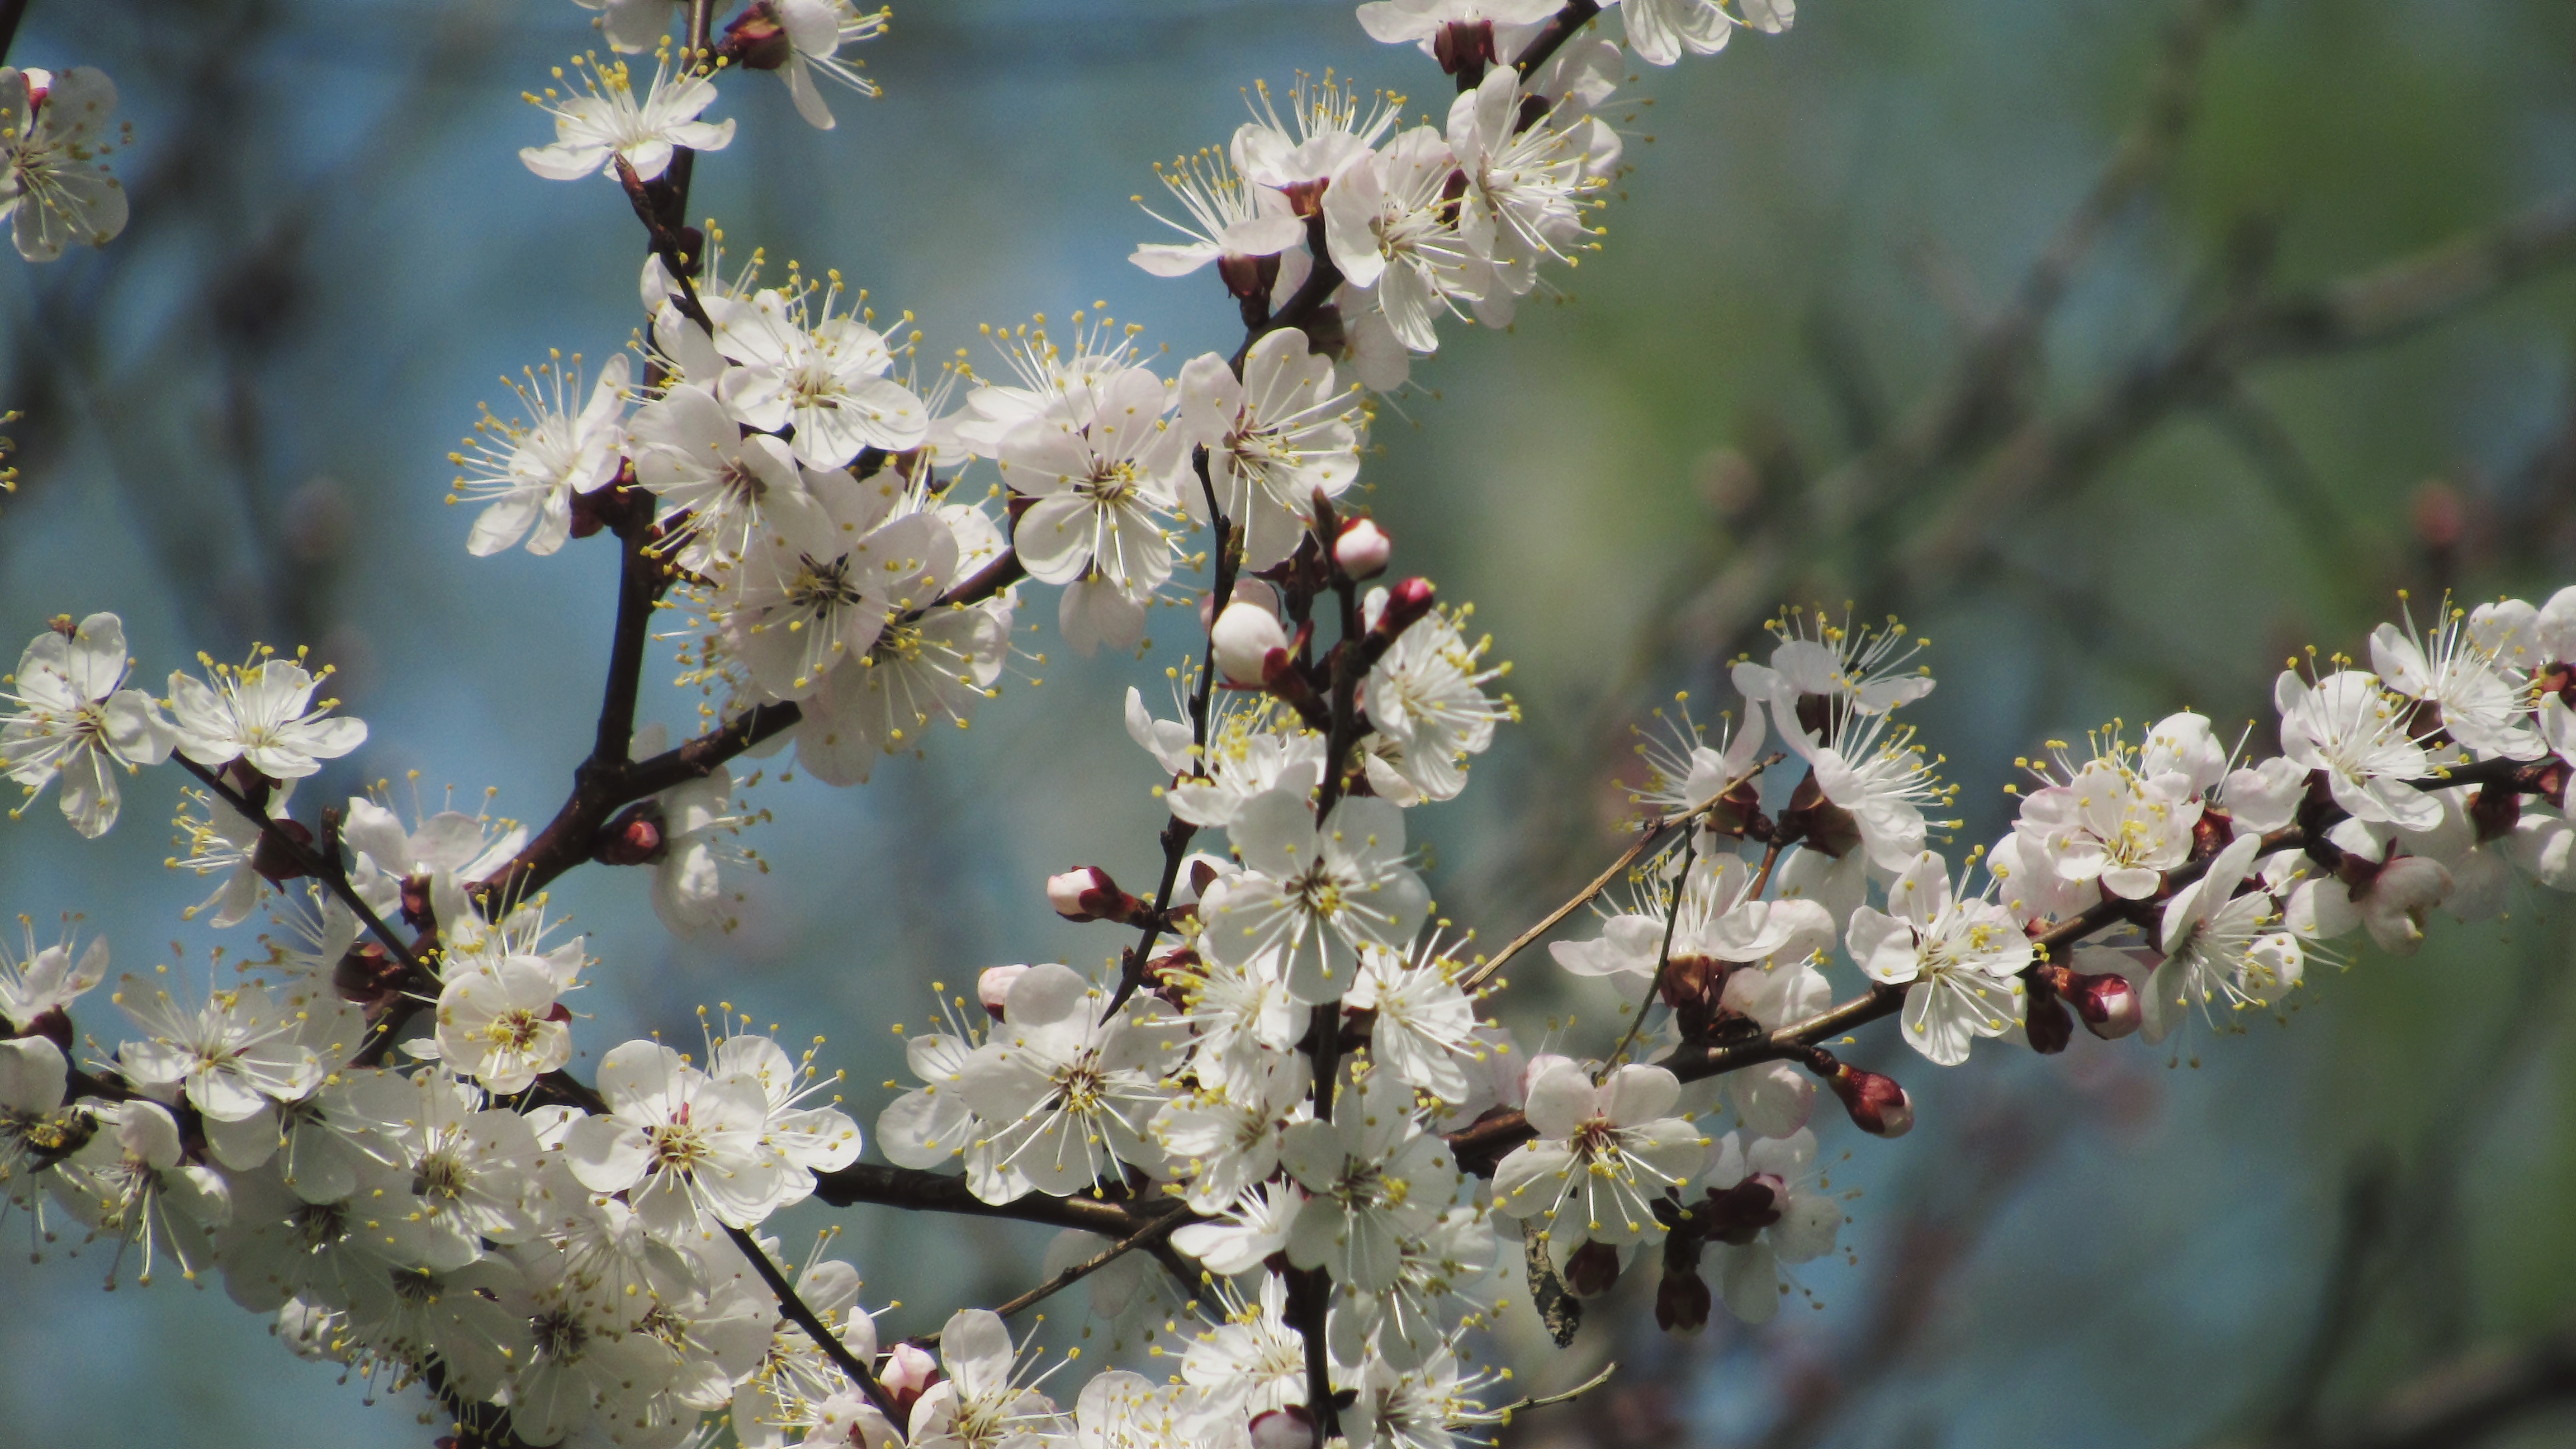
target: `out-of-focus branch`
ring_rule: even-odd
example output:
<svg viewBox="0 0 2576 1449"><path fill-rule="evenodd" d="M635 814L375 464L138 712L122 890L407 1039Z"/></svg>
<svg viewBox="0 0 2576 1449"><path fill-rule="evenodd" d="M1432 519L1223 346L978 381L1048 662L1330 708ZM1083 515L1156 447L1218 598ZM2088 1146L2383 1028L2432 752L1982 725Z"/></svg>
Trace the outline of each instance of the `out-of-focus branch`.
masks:
<svg viewBox="0 0 2576 1449"><path fill-rule="evenodd" d="M2576 1407L2576 1325L2516 1348L2485 1347L2443 1363L2406 1382L2365 1413L2339 1425L2302 1432L2220 1442L2214 1449L2460 1449L2503 1431L2531 1415L2548 1409Z"/></svg>
<svg viewBox="0 0 2576 1449"><path fill-rule="evenodd" d="M2094 401L2064 419L2025 422L1972 484L1953 498L1905 556L1908 574L1955 573L1970 563L1993 520L2026 500L2080 483L2179 410L2227 403L2253 368L2392 344L2469 310L2520 284L2576 261L2576 197L2560 197L2487 229L2467 233L2429 250L2311 288L2246 298L2224 308L2168 351L2143 358Z"/></svg>

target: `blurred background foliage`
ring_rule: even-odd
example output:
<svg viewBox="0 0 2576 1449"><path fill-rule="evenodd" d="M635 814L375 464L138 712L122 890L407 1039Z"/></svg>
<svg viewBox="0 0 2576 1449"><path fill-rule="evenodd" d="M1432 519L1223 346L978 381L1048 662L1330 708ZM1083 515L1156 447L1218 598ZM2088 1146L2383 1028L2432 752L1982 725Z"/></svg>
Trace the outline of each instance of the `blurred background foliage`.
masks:
<svg viewBox="0 0 2576 1449"><path fill-rule="evenodd" d="M1782 602L1898 614L1930 638L1941 687L1916 713L1961 786L1959 848L2001 832L2015 756L2188 702L2226 723L2263 714L2273 670L2300 644L2353 651L2396 593L2537 596L2576 575L2576 12L2559 0L2397 7L2357 0L1812 0L1794 32L1637 80L1608 244L1505 338L1462 329L1382 416L1364 479L1408 569L1477 604L1524 710L1460 801L1414 814L1444 914L1500 942L1612 854L1634 721L1681 689L1704 719L1727 706L1724 668ZM611 611L612 550L469 560L443 457L496 383L555 348L603 359L636 325L637 227L612 186L539 182L514 157L547 128L517 97L592 37L565 0L36 0L12 62L105 67L124 90L133 226L104 253L0 272L0 401L18 408L24 487L0 515L0 616L31 635L51 613L122 610L150 678L202 651L313 643L374 737L314 798L380 781L541 822L586 742ZM2563 1442L2576 1428L2576 1118L2570 1118L2569 912L2524 898L2507 919L2313 980L2291 1029L1977 1062L1939 1075L1874 1037L1851 1054L1905 1077L1923 1125L1893 1146L1823 1124L1855 1222L1773 1327L1658 1340L1643 1274L1560 1355L1521 1312L1497 1348L1533 1393L1624 1363L1611 1389L1506 1431L1521 1446ZM976 344L973 325L1101 305L1180 357L1234 341L1233 308L1205 278L1158 284L1126 264L1152 160L1223 140L1250 81L1330 68L1443 111L1441 77L1416 54L1369 47L1341 0L931 0L866 55L889 94L815 134L762 76L728 85L737 141L700 168L694 204L746 251L843 269L886 312L915 311L930 358ZM1118 943L1048 915L1037 882L1076 861L1147 880L1157 859L1151 767L1117 727L1125 686L1161 701L1191 616L1174 612L1147 657L1069 658L1042 597L1016 679L969 731L847 793L765 781L753 909L731 937L675 943L643 907L643 882L594 868L555 892L600 959L581 1034L591 1051L719 1002L829 1044L864 1123L901 1065L884 1023L1010 959L1099 964ZM292 1361L216 1291L97 1292L99 1249L0 1268L0 1437L26 1443L424 1445L417 1394L370 1410L332 1368ZM173 774L132 790L122 830L82 846L47 806L0 834L0 902L49 934L76 908L129 968L203 973L209 933L176 922L198 883L161 868ZM843 1243L896 1336L1035 1280L1036 1228L852 1215ZM1570 988L1533 954L1498 1007L1531 1044L1571 1017L1606 1032L1617 1004ZM2489 1392L2514 1413L2444 1421L2445 1396ZM694 730L695 697L659 690L646 714ZM791 1258L827 1213L785 1219Z"/></svg>

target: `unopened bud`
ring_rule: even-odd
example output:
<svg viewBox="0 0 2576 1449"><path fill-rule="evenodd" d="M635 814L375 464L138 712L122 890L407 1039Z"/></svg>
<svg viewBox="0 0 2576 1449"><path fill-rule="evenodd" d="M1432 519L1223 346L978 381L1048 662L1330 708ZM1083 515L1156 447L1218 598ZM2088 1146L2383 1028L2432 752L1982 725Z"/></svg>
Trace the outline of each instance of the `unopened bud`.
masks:
<svg viewBox="0 0 2576 1449"><path fill-rule="evenodd" d="M1344 574L1355 580L1366 580L1382 574L1388 566L1391 555L1391 539L1372 519L1356 519L1343 527L1335 543L1333 560Z"/></svg>
<svg viewBox="0 0 2576 1449"><path fill-rule="evenodd" d="M2026 1039L2033 1050L2041 1054L2058 1054L2065 1050L2071 1039L2074 1022L2066 1007L2053 993L2034 989L2027 995L2024 1025Z"/></svg>
<svg viewBox="0 0 2576 1449"><path fill-rule="evenodd" d="M1250 1420L1249 1435L1252 1449L1308 1449L1314 1442L1314 1419L1303 1405L1288 1405L1281 1408L1263 1412Z"/></svg>
<svg viewBox="0 0 2576 1449"><path fill-rule="evenodd" d="M898 1424L907 1423L913 1407L923 1394L943 1378L936 1361L929 1352L910 1342L899 1342L888 1352L878 1375L891 1401L893 1421Z"/></svg>
<svg viewBox="0 0 2576 1449"><path fill-rule="evenodd" d="M1711 1315L1712 1292L1695 1271L1675 1275L1669 1272L1659 1282L1655 1304L1655 1316L1659 1327L1668 1332L1691 1334L1703 1329Z"/></svg>
<svg viewBox="0 0 2576 1449"><path fill-rule="evenodd" d="M785 65L793 54L792 42L772 0L756 1L725 28L723 52L735 65L752 70L775 70Z"/></svg>
<svg viewBox="0 0 2576 1449"><path fill-rule="evenodd" d="M1904 1135L1912 1127L1914 1115L1908 1094L1894 1079L1840 1062L1829 1053L1816 1048L1807 1060L1811 1071L1823 1078L1844 1105L1854 1125L1873 1135L1892 1138Z"/></svg>
<svg viewBox="0 0 2576 1449"><path fill-rule="evenodd" d="M1479 77L1496 62L1497 51L1492 20L1448 21L1433 36L1434 57L1446 75L1472 74Z"/></svg>
<svg viewBox="0 0 2576 1449"><path fill-rule="evenodd" d="M592 858L599 863L620 866L635 866L652 862L659 857L665 844L663 814L657 802L646 801L630 807L602 828L594 843Z"/></svg>
<svg viewBox="0 0 2576 1449"><path fill-rule="evenodd" d="M979 975L977 989L979 1001L995 1021L1005 1020L1005 1007L1010 989L1030 968L1025 965L1007 965L988 968Z"/></svg>
<svg viewBox="0 0 2576 1449"><path fill-rule="evenodd" d="M1249 687L1262 687L1271 655L1275 652L1284 658L1288 643L1287 635L1273 612L1248 602L1231 602L1217 618L1210 632L1212 652L1221 674L1229 683Z"/></svg>
<svg viewBox="0 0 2576 1449"><path fill-rule="evenodd" d="M1426 578L1414 577L1403 580L1387 590L1383 606L1371 631L1381 644L1390 642L1431 611L1435 601L1434 585Z"/></svg>
<svg viewBox="0 0 2576 1449"><path fill-rule="evenodd" d="M2135 1033L2143 1023L2143 1000L2127 977L2114 973L2091 975L2071 972L2068 984L2060 992L2076 1011L2092 1034L2104 1040L2116 1040Z"/></svg>
<svg viewBox="0 0 2576 1449"><path fill-rule="evenodd" d="M1126 921L1145 909L1143 903L1123 893L1104 869L1085 866L1049 877L1046 888L1051 907L1063 918L1079 922L1106 920Z"/></svg>
<svg viewBox="0 0 2576 1449"><path fill-rule="evenodd" d="M1578 1298L1593 1298L1606 1294L1615 1284L1621 1272L1617 1249L1612 1245L1595 1241L1587 1241L1576 1249L1567 1262L1563 1278L1569 1290Z"/></svg>

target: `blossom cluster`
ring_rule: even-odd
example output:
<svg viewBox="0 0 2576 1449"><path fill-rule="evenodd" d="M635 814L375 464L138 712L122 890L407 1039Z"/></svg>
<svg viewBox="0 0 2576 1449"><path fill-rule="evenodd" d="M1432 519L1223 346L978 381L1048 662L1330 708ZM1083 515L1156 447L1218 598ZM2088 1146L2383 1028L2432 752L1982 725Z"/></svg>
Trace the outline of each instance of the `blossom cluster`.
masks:
<svg viewBox="0 0 2576 1449"><path fill-rule="evenodd" d="M715 35L705 4L588 0L612 55L538 96L556 136L520 157L541 178L612 177L647 231L635 342L597 367L551 355L451 458L473 556L606 536L620 552L619 622L598 738L563 809L543 828L367 791L319 806L320 776L368 743L300 653L177 672L151 694L114 613L54 620L4 682L0 768L92 838L115 825L126 778L172 763L185 772L174 866L214 882L190 919L276 928L197 998L133 975L108 994L130 1027L85 1038L71 1015L109 970L97 936L0 954L0 1197L37 1221L67 1214L149 1282L165 1261L266 1316L295 1351L435 1395L469 1445L1084 1447L1445 1449L1509 1415L1478 1355L1514 1293L1592 1300L1651 1262L1663 1328L1770 1319L1845 1226L1814 1112L1821 1084L1863 1134L1906 1132L1912 1099L1822 1045L1883 1016L1930 1063L1958 1066L1985 1040L2063 1051L2075 1029L2155 1042L2285 1009L2319 964L2417 947L2435 913L2492 917L2521 883L2576 890L2576 588L2381 627L2358 660L2309 655L2280 676L2269 757L2189 711L2044 753L2006 836L1953 862L1956 790L1901 713L1935 687L1907 631L1789 612L1713 736L1685 711L1643 743L1625 899L1551 957L1621 1002L1617 1040L1528 1050L1485 1011L1505 963L1600 889L1491 956L1437 914L1407 813L1452 798L1517 709L1468 608L1391 569L1396 544L1354 492L1374 410L1453 320L1495 326L1596 238L1622 142L1602 113L1630 57L1660 66L1790 22L1787 0L1623 0L1623 44L1588 33L1593 0L1369 0L1357 19L1379 41L1420 47L1459 88L1443 124L1401 128L1399 98L1303 77L1216 146L1163 170L1181 236L1133 254L1158 277L1214 270L1247 335L1174 365L1096 311L987 333L996 361L920 367L923 332L838 276L724 259L722 232L687 222L689 174L736 133L708 116L733 71L775 71L806 121L832 127L818 78L876 93L843 51L889 23L842 0L755 0ZM570 998L601 964L549 909L546 883L584 863L649 869L651 907L678 934L731 924L754 827L729 761L787 747L805 774L847 786L998 695L1026 587L1057 589L1056 629L1077 650L1139 648L1155 605L1195 606L1203 645L1173 679L1171 715L1129 689L1122 716L1169 818L1150 895L1087 863L1044 883L1057 913L1135 936L1098 975L1055 962L990 966L905 1042L912 1077L875 1108L871 1165L839 1079L725 1006L693 1054L650 1038L611 1047L582 1081ZM790 1275L771 1220L807 1200L1013 1217L1060 1227L1031 1292L883 1344L856 1266L816 1250ZM1 198L31 259L115 235L124 202L91 163L114 93L96 72L0 71ZM711 727L677 746L634 723L638 672L666 604ZM1074 1385L1008 1319L1081 1282L1112 1362Z"/></svg>

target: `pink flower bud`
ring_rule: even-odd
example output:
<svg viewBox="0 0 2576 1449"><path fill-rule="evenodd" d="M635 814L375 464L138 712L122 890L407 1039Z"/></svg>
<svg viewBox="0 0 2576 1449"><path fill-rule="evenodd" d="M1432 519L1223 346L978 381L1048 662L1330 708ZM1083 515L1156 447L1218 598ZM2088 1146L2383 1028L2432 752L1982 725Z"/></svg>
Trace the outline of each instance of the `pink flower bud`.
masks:
<svg viewBox="0 0 2576 1449"><path fill-rule="evenodd" d="M592 858L599 863L623 866L643 865L658 858L665 843L661 808L656 802L646 801L629 808L601 829L594 842Z"/></svg>
<svg viewBox="0 0 2576 1449"><path fill-rule="evenodd" d="M1284 658L1288 639L1278 619L1270 610L1248 603L1232 602L1217 619L1211 631L1211 648L1222 677L1232 684L1259 688L1265 683L1265 667L1274 651Z"/></svg>
<svg viewBox="0 0 2576 1449"><path fill-rule="evenodd" d="M1334 561L1344 574L1356 580L1366 580L1382 574L1388 566L1392 547L1390 538L1372 519L1361 518L1344 525L1334 547Z"/></svg>
<svg viewBox="0 0 2576 1449"><path fill-rule="evenodd" d="M1288 1405L1279 1409L1263 1412L1252 1419L1249 1426L1252 1449L1306 1449L1314 1443L1314 1420L1309 1411L1301 1405Z"/></svg>
<svg viewBox="0 0 2576 1449"><path fill-rule="evenodd" d="M880 1379L893 1403L895 1423L907 1422L913 1406L923 1394L943 1378L933 1355L910 1342L899 1342L887 1354L879 1372ZM1006 970L1025 970L1021 968L995 968Z"/></svg>
<svg viewBox="0 0 2576 1449"><path fill-rule="evenodd" d="M2143 1000L2126 977L2115 973L2092 975L2072 973L2068 987L2063 993L2091 1033L2104 1040L2116 1040L2137 1032L2143 1020Z"/></svg>
<svg viewBox="0 0 2576 1449"><path fill-rule="evenodd" d="M1892 1138L1904 1135L1913 1125L1913 1112L1907 1092L1891 1077L1851 1067L1819 1049L1809 1058L1810 1069L1823 1077L1844 1105L1854 1124L1867 1133Z"/></svg>
<svg viewBox="0 0 2576 1449"><path fill-rule="evenodd" d="M1007 965L989 968L979 975L977 988L978 998L990 1016L997 1021L1004 1020L1007 998L1011 988L1030 968L1025 965Z"/></svg>
<svg viewBox="0 0 2576 1449"><path fill-rule="evenodd" d="M1103 869L1085 866L1049 877L1046 888L1051 907L1062 917L1077 922L1125 918L1130 900Z"/></svg>

